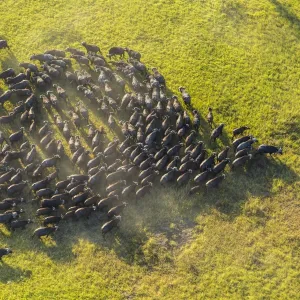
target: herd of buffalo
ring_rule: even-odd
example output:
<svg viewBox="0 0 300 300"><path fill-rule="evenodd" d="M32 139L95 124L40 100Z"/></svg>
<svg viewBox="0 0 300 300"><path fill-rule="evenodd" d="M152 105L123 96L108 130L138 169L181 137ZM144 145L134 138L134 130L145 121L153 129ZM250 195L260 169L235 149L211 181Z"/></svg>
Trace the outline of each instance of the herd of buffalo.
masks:
<svg viewBox="0 0 300 300"><path fill-rule="evenodd" d="M103 56L99 47L82 42L85 51L73 48L63 50L50 50L30 57L30 62L19 63L22 72L10 68L0 73L0 78L7 86L6 91L0 90L0 103L2 107L7 100L15 104L13 110L7 114L0 116L0 126L20 123L20 129L8 136L0 130L0 188L1 192L0 211L0 223L4 224L11 230L26 227L32 220L19 217L24 210L17 207L25 202L27 192L34 193L35 199L29 202L39 204L36 214L43 226L34 231L33 235L38 237L47 236L56 231L59 222L77 220L88 217L95 211L107 212L107 222L101 227L103 236L117 226L121 219L120 215L130 199L139 200L151 191L155 182L159 181L162 186L174 183L180 186L193 182L188 194L194 194L203 189L211 190L218 187L225 178L224 171L228 164L232 169L243 168L254 155L266 153L282 153L282 149L269 145L261 145L254 150L252 145L258 141L253 136L244 134L249 128L243 125L233 131L233 143L218 153L209 153L205 148L204 142L199 140L200 113L192 107L191 97L184 87L179 87L180 99L175 95L169 96L163 75L155 68L149 70L141 61L141 53L127 48L115 47L109 49L108 60ZM97 128L89 121L89 110L84 103L86 100L107 124L109 129L119 137L108 142L105 128ZM71 174L66 178L59 178L59 166L63 166L67 157L64 146L67 142L71 155L71 161L81 170L81 174ZM211 136L211 144L222 135L224 124L215 126L213 111L210 107L206 118L212 129ZM73 134L75 128L87 128L87 138L90 150L82 145L81 136ZM83 99L72 106L67 90L72 87L76 90L77 95ZM43 120L39 115L43 108L53 116L54 123ZM61 132L66 142L55 139L53 127L57 127ZM0 248L0 257L13 252L8 248ZM5 40L0 40L0 49L10 48ZM81 68L78 72L71 68L75 60ZM37 145L48 158L42 160ZM30 144L25 135L36 140L36 144ZM63 113L63 107L68 107L67 113ZM20 164L18 168L14 167L14 161ZM69 59L65 56L70 53ZM233 160L227 157L234 156Z"/></svg>

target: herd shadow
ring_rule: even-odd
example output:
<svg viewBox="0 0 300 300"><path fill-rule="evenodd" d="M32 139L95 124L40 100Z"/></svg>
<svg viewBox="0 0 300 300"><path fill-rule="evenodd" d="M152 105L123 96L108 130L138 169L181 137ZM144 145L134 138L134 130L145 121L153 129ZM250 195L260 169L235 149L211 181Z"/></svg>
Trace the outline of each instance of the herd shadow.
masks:
<svg viewBox="0 0 300 300"><path fill-rule="evenodd" d="M10 266L8 260L6 261L3 260L2 263L0 261L0 283L8 284L12 282L16 282L24 280L30 278L32 274L32 271L28 270L24 270L18 267L14 268L15 267Z"/></svg>
<svg viewBox="0 0 300 300"><path fill-rule="evenodd" d="M52 237L44 238L40 241L36 238L31 238L32 231L38 227L39 220L35 219L35 224L29 225L26 230L13 232L9 235L4 235L0 227L1 239L17 252L25 252L33 249L43 253L58 263L67 263L77 258L73 253L73 247L82 239L109 250L113 249L120 258L129 264L139 263L145 265L143 246L151 236L163 235L171 240L186 229L194 228L197 223L197 217L201 214L208 212L214 207L222 213L233 219L242 213L242 204L251 196L263 198L275 195L272 190L273 180L279 179L289 184L293 183L298 177L288 166L281 162L280 157L272 158L257 155L244 169L230 171L226 169L226 178L219 189L207 191L205 185L197 195L187 196L192 183L180 188L174 184L166 187L160 186L159 175L153 183L155 186L150 194L141 199L130 198L126 200L129 204L124 212L119 230L115 230L104 239L101 235L101 225L107 221L106 213L98 212L87 220L68 222L61 221L59 230ZM200 134L198 139L204 141L209 151L219 151L231 143L231 138L225 129L219 142L210 142L211 127L206 120L206 112L201 117ZM10 267L8 258L5 263L0 267L0 282L15 281L23 277L30 277L31 273L17 268ZM60 177L62 179L72 172L80 172L67 156L60 167L62 171ZM95 111L96 106L77 94L72 92L70 87L66 88L72 97L70 104L73 109L75 103L79 98L91 110ZM13 66L17 66L18 62L13 53L9 52L9 57L1 65L2 69ZM39 205L27 203L24 207L27 217L33 216ZM18 130L20 126L18 122L14 122L11 126L1 126L1 130L8 134L12 130ZM53 123L52 115L42 109L38 120L48 120ZM66 112L70 107L64 104L63 109L58 112L63 119L70 119ZM88 145L87 131L81 128L78 131ZM31 143L38 143L37 137L27 136ZM117 128L116 136L121 136L121 130ZM107 127L107 119L100 122ZM171 90L167 90L167 95L174 94ZM15 167L21 166L18 162L14 162ZM230 158L233 159L234 154L230 152ZM95 114L94 118L99 118L99 114ZM1 107L0 114L5 110ZM71 125L71 130L76 128ZM194 108L190 107L190 112Z"/></svg>

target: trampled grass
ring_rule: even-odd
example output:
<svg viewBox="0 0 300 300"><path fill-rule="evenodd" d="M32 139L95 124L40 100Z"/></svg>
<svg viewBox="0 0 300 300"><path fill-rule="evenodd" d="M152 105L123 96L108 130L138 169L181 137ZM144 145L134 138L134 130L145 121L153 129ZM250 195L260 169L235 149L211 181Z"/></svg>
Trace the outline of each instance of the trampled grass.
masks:
<svg viewBox="0 0 300 300"><path fill-rule="evenodd" d="M17 68L18 61L28 61L30 55L52 48L63 49L69 46L79 47L82 40L99 45L104 53L112 46L127 46L142 52L142 61L150 67L155 66L165 75L169 89L176 94L179 85L185 86L191 95L193 104L202 114L201 136L206 142L209 130L204 120L209 106L214 107L215 123L226 123L225 136L215 145L208 145L213 150L218 150L230 141L232 129L244 124L250 125L252 134L261 142L283 146L284 155L276 158L263 158L253 163L247 172L241 171L230 172L221 188L211 194L202 193L190 199L186 195L188 188L156 189L141 202L130 206L124 214L120 231L103 241L100 232L101 223L95 218L85 222L63 224L54 236L42 242L29 238L37 223L22 231L11 233L0 226L0 246L10 246L15 254L4 258L4 264L0 265L0 299L268 299L298 299L300 292L299 276L300 272L299 245L300 238L299 197L300 112L299 97L300 4L294 0L232 0L190 1L186 0L128 1L59 0L50 2L46 1L5 0L0 2L0 37L9 40L11 51L0 50L1 70L10 66ZM104 123L92 112L92 121L99 126Z"/></svg>

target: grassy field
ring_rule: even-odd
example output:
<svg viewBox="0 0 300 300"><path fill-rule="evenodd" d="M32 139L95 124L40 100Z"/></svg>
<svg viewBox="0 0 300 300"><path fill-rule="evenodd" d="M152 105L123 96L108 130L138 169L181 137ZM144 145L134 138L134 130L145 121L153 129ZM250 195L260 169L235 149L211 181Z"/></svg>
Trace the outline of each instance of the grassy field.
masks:
<svg viewBox="0 0 300 300"><path fill-rule="evenodd" d="M246 123L259 142L283 146L284 155L276 158L262 158L252 164L248 171L230 172L221 188L212 194L201 193L191 198L186 197L188 188L155 189L152 194L136 205L129 206L124 214L120 230L105 240L101 237L99 221L94 218L86 222L63 224L54 236L42 242L29 238L37 224L32 225L24 231L12 233L0 226L0 246L10 246L15 254L5 258L0 268L0 299L244 299L299 299L300 291L300 186L299 182L300 162L300 89L299 85L300 15L300 3L295 0L166 0L132 1L92 0L46 1L4 0L0 2L0 39L7 39L12 51L0 50L1 69L29 60L29 56L51 48L64 49L68 46L79 47L82 40L99 45L105 54L111 46L127 46L142 52L142 61L150 67L158 67L167 80L168 88L176 94L179 85L185 86L191 94L193 103L205 119L209 105L214 108L216 123L226 123L225 136L215 145L210 145L211 150L218 150L229 143L232 129ZM200 132L202 138L207 141L209 129L203 119ZM103 123L92 113L92 121L99 126ZM6 114L1 107L0 115Z"/></svg>

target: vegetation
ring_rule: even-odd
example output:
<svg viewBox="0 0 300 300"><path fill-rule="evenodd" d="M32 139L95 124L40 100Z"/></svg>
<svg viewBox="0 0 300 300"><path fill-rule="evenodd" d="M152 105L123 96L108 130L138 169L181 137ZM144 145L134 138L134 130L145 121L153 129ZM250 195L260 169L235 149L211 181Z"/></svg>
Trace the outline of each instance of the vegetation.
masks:
<svg viewBox="0 0 300 300"><path fill-rule="evenodd" d="M4 262L0 267L0 299L7 299L255 299L297 299L299 295L300 257L299 178L300 132L299 75L300 3L294 0L217 0L209 1L173 0L139 1L85 0L25 1L2 0L0 4L0 39L7 39L12 51L0 50L1 70L10 66L17 68L18 61L28 61L30 55L53 48L64 49L68 46L78 47L83 40L100 46L104 54L112 46L127 46L142 52L142 61L150 67L156 66L166 78L169 90L177 94L178 86L184 85L191 95L193 104L203 114L200 135L208 143L209 126L204 122L208 107L214 107L216 124L225 122L225 136L215 145L210 145L211 149L218 150L230 142L232 128L246 124L251 127L251 132L260 142L283 146L284 155L276 158L262 158L252 164L248 170L230 172L220 189L211 194L201 193L191 198L186 197L188 188L155 189L153 193L125 211L120 230L105 240L101 237L99 221L95 218L85 222L63 224L55 235L40 242L30 237L37 224L31 225L24 231L12 233L0 226L0 246L10 246L14 251L13 255L3 258ZM102 123L93 112L92 121L100 127Z"/></svg>

